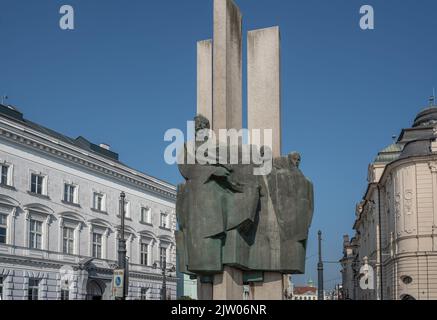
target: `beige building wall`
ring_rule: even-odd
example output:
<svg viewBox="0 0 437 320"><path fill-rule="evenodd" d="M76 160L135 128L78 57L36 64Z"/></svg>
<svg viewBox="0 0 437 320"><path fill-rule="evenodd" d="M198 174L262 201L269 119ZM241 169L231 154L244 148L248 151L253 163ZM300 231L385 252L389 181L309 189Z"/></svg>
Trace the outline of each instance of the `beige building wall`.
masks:
<svg viewBox="0 0 437 320"><path fill-rule="evenodd" d="M410 158L393 162L385 167L381 176L381 167L371 166L369 170L369 187L362 203L357 206L357 217L354 227L356 233L354 240L357 244L355 252L342 259L343 286L351 290L350 279L354 278L356 288L355 300L381 299L381 281L383 287L382 294L384 300L400 300L408 295L418 300L437 300L437 240L436 236L437 220L437 154L433 156ZM374 284L375 290L362 290L359 286L360 275L358 271L363 264L364 257L368 257L369 263L374 269L375 273ZM379 243L379 230L381 226L381 245ZM353 268L353 260L356 264L354 275ZM343 247L348 250L348 244ZM381 197L380 202L378 198L379 193Z"/></svg>
<svg viewBox="0 0 437 320"><path fill-rule="evenodd" d="M437 299L437 243L435 238L437 202L437 185L434 181L437 173L433 168L436 159L428 158L403 161L394 166L387 178L383 182L385 186L386 194L385 204L389 213L384 216L384 225L385 235L383 244L386 254L384 258L384 294L393 299L400 299L406 295L422 300Z"/></svg>

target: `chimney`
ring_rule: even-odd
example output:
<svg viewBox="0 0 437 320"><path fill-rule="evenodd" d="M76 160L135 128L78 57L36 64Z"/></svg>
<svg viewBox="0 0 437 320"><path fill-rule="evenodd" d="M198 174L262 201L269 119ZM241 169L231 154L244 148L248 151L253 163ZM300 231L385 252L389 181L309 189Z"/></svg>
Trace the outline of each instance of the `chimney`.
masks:
<svg viewBox="0 0 437 320"><path fill-rule="evenodd" d="M110 145L103 143L102 142L99 146L104 149L109 151L110 149Z"/></svg>

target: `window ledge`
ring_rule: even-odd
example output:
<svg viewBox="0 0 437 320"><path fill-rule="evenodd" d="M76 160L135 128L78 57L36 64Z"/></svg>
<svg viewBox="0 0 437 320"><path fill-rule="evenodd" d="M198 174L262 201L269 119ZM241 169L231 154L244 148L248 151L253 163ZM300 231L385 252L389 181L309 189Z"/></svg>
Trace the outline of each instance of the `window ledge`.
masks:
<svg viewBox="0 0 437 320"><path fill-rule="evenodd" d="M70 202L64 200L60 201L64 204L71 206L78 207L76 208L81 208L81 207L80 205L76 203Z"/></svg>
<svg viewBox="0 0 437 320"><path fill-rule="evenodd" d="M47 200L50 200L50 197L49 196L40 194L34 193L30 191L27 192L27 193L32 196Z"/></svg>
<svg viewBox="0 0 437 320"><path fill-rule="evenodd" d="M159 228L166 231L171 231L171 228L160 226Z"/></svg>
<svg viewBox="0 0 437 320"><path fill-rule="evenodd" d="M6 189L12 190L13 191L17 191L15 187L10 185L4 184L0 184L0 187Z"/></svg>
<svg viewBox="0 0 437 320"><path fill-rule="evenodd" d="M94 208L91 208L91 211L94 212L102 214L108 215L108 212L106 211L101 211Z"/></svg>
<svg viewBox="0 0 437 320"><path fill-rule="evenodd" d="M132 221L132 218L128 217L125 216L125 220ZM121 217L118 213L116 216L117 218L121 218Z"/></svg>
<svg viewBox="0 0 437 320"><path fill-rule="evenodd" d="M153 224L151 223L146 222L142 221L138 222L143 225L144 225L148 226L153 227Z"/></svg>

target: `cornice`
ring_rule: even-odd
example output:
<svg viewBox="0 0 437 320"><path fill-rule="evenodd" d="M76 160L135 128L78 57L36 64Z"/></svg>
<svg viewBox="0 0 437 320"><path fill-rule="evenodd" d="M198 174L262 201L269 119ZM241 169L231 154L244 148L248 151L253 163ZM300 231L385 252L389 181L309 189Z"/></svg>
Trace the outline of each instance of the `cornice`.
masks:
<svg viewBox="0 0 437 320"><path fill-rule="evenodd" d="M8 255L0 254L0 261L2 261L13 264L17 264L29 266L41 267L53 269L58 269L62 267L63 265L62 263L54 262L51 261L26 257L12 256Z"/></svg>
<svg viewBox="0 0 437 320"><path fill-rule="evenodd" d="M384 171L381 176L379 183L378 183L381 187L384 186L388 177L393 170L401 166L406 164L425 163L436 161L437 161L437 153L432 153L434 154L423 156L413 156L400 159L398 159L388 164L384 170Z"/></svg>
<svg viewBox="0 0 437 320"><path fill-rule="evenodd" d="M3 118L0 124L6 124L9 128L2 126L0 128L0 137L8 141L36 151L41 152L52 157L92 170L100 174L120 181L161 196L173 201L177 198L175 189L164 185L159 185L159 182L153 181L148 177L142 173L129 168L123 165L96 155L92 155L88 152L77 147L58 141L50 137L45 137L40 133L37 135L27 128L23 126L21 128L16 124L9 124Z"/></svg>

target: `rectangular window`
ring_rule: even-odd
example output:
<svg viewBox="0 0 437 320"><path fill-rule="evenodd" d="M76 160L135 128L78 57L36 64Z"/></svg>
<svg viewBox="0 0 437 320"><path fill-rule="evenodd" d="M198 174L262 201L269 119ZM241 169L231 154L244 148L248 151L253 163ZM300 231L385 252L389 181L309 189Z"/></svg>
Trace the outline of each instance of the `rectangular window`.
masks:
<svg viewBox="0 0 437 320"><path fill-rule="evenodd" d="M31 190L29 190L33 193L43 195L43 186L45 177L40 175L35 174L31 174Z"/></svg>
<svg viewBox="0 0 437 320"><path fill-rule="evenodd" d="M69 290L61 290L61 300L69 300Z"/></svg>
<svg viewBox="0 0 437 320"><path fill-rule="evenodd" d="M144 207L142 208L141 209L141 222L145 223L152 224L151 217L151 209L149 208Z"/></svg>
<svg viewBox="0 0 437 320"><path fill-rule="evenodd" d="M70 203L77 203L76 198L76 193L77 187L73 185L69 184L64 184L64 201Z"/></svg>
<svg viewBox="0 0 437 320"><path fill-rule="evenodd" d="M93 247L93 251L92 253L94 258L102 259L102 235L97 233L93 233L93 241L92 245Z"/></svg>
<svg viewBox="0 0 437 320"><path fill-rule="evenodd" d="M1 214L0 215L0 244L6 244L7 230L7 215Z"/></svg>
<svg viewBox="0 0 437 320"><path fill-rule="evenodd" d="M165 213L161 213L160 224L161 227L164 228L168 228L168 215Z"/></svg>
<svg viewBox="0 0 437 320"><path fill-rule="evenodd" d="M35 220L30 220L29 239L29 247L32 249L42 249L42 222Z"/></svg>
<svg viewBox="0 0 437 320"><path fill-rule="evenodd" d="M104 195L100 193L94 193L94 209L98 211L103 212L105 211L104 200Z"/></svg>
<svg viewBox="0 0 437 320"><path fill-rule="evenodd" d="M33 278L29 279L28 290L28 300L38 300L39 286L39 280L37 279L31 279Z"/></svg>
<svg viewBox="0 0 437 320"><path fill-rule="evenodd" d="M125 216L126 218L130 218L130 207L129 202L126 201L125 203L124 210Z"/></svg>
<svg viewBox="0 0 437 320"><path fill-rule="evenodd" d="M161 267L165 261L166 263L167 257L167 252L166 248L162 247L160 249L160 259Z"/></svg>
<svg viewBox="0 0 437 320"><path fill-rule="evenodd" d="M3 300L3 284L4 278L0 276L0 301Z"/></svg>
<svg viewBox="0 0 437 320"><path fill-rule="evenodd" d="M74 250L74 229L72 228L64 227L63 230L63 253L66 254L73 254Z"/></svg>
<svg viewBox="0 0 437 320"><path fill-rule="evenodd" d="M141 300L148 300L148 294L149 288L141 288Z"/></svg>
<svg viewBox="0 0 437 320"><path fill-rule="evenodd" d="M143 243L141 243L141 265L148 266L149 266L149 259L148 261L149 255L149 244Z"/></svg>
<svg viewBox="0 0 437 320"><path fill-rule="evenodd" d="M5 185L9 185L11 184L9 180L9 175L10 167L7 165L1 165L1 171L0 180L0 184Z"/></svg>

